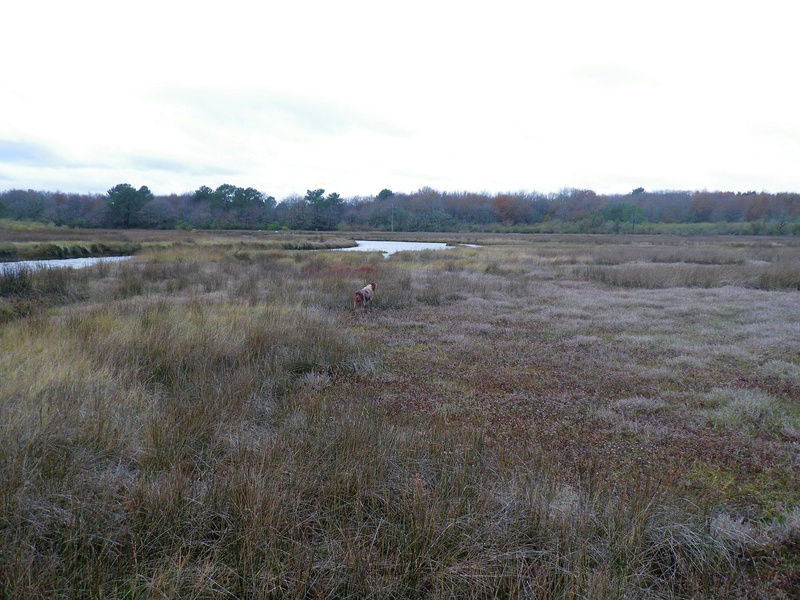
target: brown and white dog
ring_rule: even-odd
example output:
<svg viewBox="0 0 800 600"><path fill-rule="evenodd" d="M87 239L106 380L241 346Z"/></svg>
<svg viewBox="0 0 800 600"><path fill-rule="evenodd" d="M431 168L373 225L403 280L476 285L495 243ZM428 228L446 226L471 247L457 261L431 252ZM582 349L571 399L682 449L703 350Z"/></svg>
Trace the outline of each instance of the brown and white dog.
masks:
<svg viewBox="0 0 800 600"><path fill-rule="evenodd" d="M353 301L354 300L353 314L355 314L360 303L364 311L372 309L372 301L374 297L376 286L377 285L373 282L354 293Z"/></svg>

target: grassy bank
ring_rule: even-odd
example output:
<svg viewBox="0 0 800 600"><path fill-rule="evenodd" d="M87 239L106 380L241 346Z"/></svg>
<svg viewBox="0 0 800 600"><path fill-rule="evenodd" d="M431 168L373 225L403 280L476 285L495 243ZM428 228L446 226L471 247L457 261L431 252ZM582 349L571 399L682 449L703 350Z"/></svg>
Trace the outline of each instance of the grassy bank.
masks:
<svg viewBox="0 0 800 600"><path fill-rule="evenodd" d="M81 258L94 257L123 256L130 256L142 249L140 245L127 242L110 242L77 243L73 242L56 242L40 243L30 242L22 243L0 242L0 262Z"/></svg>
<svg viewBox="0 0 800 600"><path fill-rule="evenodd" d="M48 298L0 327L0 586L7 597L403 597L683 598L796 597L800 583L800 488L795 477L800 457L800 304L795 280L800 247L768 240L592 237L500 236L446 238L441 241L483 243L483 247L400 253L387 260L376 254L300 251L276 245L291 240L236 237L147 240L138 256L127 263L66 272L50 297L37 279L23 291L5 286L1 301ZM351 293L370 280L378 283L374 313L352 317ZM311 238L308 243L346 244L347 239ZM687 266L705 267L701 278Z"/></svg>
<svg viewBox="0 0 800 600"><path fill-rule="evenodd" d="M355 245L351 238L337 235L267 232L217 231L188 231L184 232L149 230L83 230L52 228L24 229L4 229L0 226L0 263L22 260L37 260L134 255L144 250L163 250L178 246L207 249L211 247L234 249L247 248L251 250L281 249L286 250L314 250L340 248Z"/></svg>

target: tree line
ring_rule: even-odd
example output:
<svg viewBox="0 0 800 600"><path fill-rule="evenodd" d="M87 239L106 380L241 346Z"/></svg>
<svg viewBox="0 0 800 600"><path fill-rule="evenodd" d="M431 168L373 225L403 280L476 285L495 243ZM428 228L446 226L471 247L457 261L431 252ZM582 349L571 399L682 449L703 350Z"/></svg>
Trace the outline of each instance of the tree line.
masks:
<svg viewBox="0 0 800 600"><path fill-rule="evenodd" d="M305 196L294 195L280 201L255 189L225 184L214 189L204 186L191 193L156 196L145 186L138 188L124 182L111 188L106 194L81 194L13 189L0 193L0 218L45 222L59 226L93 228L214 229L378 230L391 231L497 231L586 233L657 232L675 230L716 233L743 233L800 234L800 193L787 193L699 191L646 191L640 187L626 194L602 195L590 190L569 188L550 194L523 192L497 194L464 192L443 192L427 187L412 193L395 193L385 188L374 196L345 198L321 189L308 190Z"/></svg>

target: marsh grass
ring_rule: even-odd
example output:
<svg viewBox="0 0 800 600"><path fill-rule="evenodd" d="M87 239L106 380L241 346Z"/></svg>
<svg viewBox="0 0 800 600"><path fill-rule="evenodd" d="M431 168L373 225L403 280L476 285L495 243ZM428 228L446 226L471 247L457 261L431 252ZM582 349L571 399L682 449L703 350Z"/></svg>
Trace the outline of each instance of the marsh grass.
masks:
<svg viewBox="0 0 800 600"><path fill-rule="evenodd" d="M4 260L33 260L117 256L126 256L134 254L140 250L141 246L135 243L110 241L89 243L77 243L73 241L50 241L46 242L6 242L0 245L0 256Z"/></svg>
<svg viewBox="0 0 800 600"><path fill-rule="evenodd" d="M36 297L54 302L66 302L80 297L88 287L86 274L75 272L71 269L45 268L36 269L24 268L11 269L0 265L0 297Z"/></svg>
<svg viewBox="0 0 800 600"><path fill-rule="evenodd" d="M447 303L452 303L473 296L486 297L491 290L502 291L506 284L498 282L492 282L491 278L485 278L475 277L469 273L446 271L442 272L427 272L421 279L419 283L419 290L416 294L416 299L421 303L435 306Z"/></svg>
<svg viewBox="0 0 800 600"><path fill-rule="evenodd" d="M646 288L691 287L711 288L730 285L759 289L800 289L800 262L796 245L765 242L745 244L730 243L718 245L696 242L683 247L665 245L627 246L622 247L610 245L579 257L573 254L574 275L614 286Z"/></svg>
<svg viewBox="0 0 800 600"><path fill-rule="evenodd" d="M607 598L792 597L800 536L796 482L800 335L797 292L753 289L712 276L707 287L668 288L644 278L638 287L597 282L579 270L651 261L651 255L617 239L508 238L481 248L392 256L286 250L227 237L211 242L161 240L129 263L64 273L62 283L29 282L28 291L53 286L53 304L3 324L0 335L0 587L5 597L355 597L364 598L473 597ZM653 266L679 269L695 254L694 267L745 269L774 248L709 240L690 250L668 240L676 261ZM374 312L352 318L352 292L371 280L379 284ZM788 250L770 265L779 270L793 263ZM625 259L608 265L617 250Z"/></svg>
<svg viewBox="0 0 800 600"><path fill-rule="evenodd" d="M794 265L727 264L715 265L679 263L630 263L616 266L586 266L576 269L576 276L614 286L646 288L693 287L711 288L729 285L760 289L787 289L800 290L800 264Z"/></svg>
<svg viewBox="0 0 800 600"><path fill-rule="evenodd" d="M78 273L71 269L43 268L39 269L21 268L8 268L0 264L0 323L12 320L39 312L55 305L81 300L88 296L88 274Z"/></svg>
<svg viewBox="0 0 800 600"><path fill-rule="evenodd" d="M759 390L735 388L715 388L704 395L700 403L705 409L702 414L710 425L729 434L743 430L752 437L780 435L785 428L792 429L800 427L800 407Z"/></svg>

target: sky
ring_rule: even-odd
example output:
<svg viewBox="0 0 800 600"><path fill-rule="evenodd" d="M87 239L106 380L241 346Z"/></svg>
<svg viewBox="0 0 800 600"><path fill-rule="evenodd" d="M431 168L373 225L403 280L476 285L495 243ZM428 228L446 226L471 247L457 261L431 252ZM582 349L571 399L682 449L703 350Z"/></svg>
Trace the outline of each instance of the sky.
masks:
<svg viewBox="0 0 800 600"><path fill-rule="evenodd" d="M25 189L101 194L120 183L149 187L158 196L226 184L254 188L279 200L319 187L346 197L375 195L383 189L410 193L427 186L442 191L551 193L566 188L591 189L601 194L629 193L632 189L800 192L800 73L796 43L797 10L793 0L691 0L403 1L326 0L191 2L172 0L121 2L85 0L15 0L2 9L4 25L0 41L0 190Z"/></svg>

